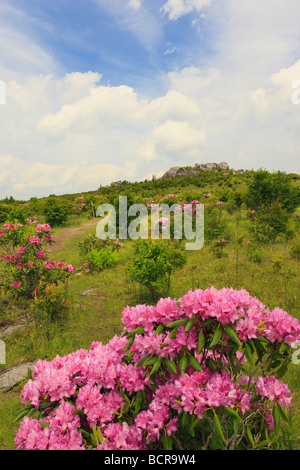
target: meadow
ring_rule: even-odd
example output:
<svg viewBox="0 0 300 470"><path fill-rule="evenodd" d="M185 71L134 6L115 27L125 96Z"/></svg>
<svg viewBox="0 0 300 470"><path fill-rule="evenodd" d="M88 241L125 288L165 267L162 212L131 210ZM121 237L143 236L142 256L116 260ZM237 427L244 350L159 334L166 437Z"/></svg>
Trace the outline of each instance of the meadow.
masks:
<svg viewBox="0 0 300 470"><path fill-rule="evenodd" d="M86 270L86 257L79 251L79 244L90 235L94 237L98 220L94 216L98 204L104 202L115 204L119 195L128 195L129 203L138 202L149 205L154 202L185 203L196 200L206 204L207 224L203 249L196 251L186 251L186 264L181 268L172 272L169 289L162 296L178 299L190 290L227 287L239 290L244 289L271 309L279 307L300 320L299 307L299 197L300 179L298 175L282 175L277 179L270 174L251 171L237 174L219 170L208 172L199 172L199 175L133 183L125 182L116 187L101 187L95 191L71 195L57 196L53 195L42 199L33 198L29 201L15 201L12 197L0 202L0 219L1 223L17 221L23 224L27 218L37 217L38 223L50 223L55 244L49 247L48 257L57 263L61 262L74 267L74 274L67 279L66 294L71 306L63 321L54 321L41 317L32 324L32 302L1 289L0 330L19 323L20 318L25 318L29 326L5 338L6 354L6 364L0 365L0 374L20 363L35 362L40 359L53 360L57 355L63 356L79 349L89 348L92 342L100 341L106 344L113 336L122 334L121 314L126 307L141 304L154 305L158 299L153 299L149 290L130 277L130 269L134 255L134 242L130 239L122 241L123 246L117 252L117 263L103 270ZM289 424L282 425L279 443L281 448L288 450L300 450L300 365L291 363L283 379L288 384L293 397ZM19 425L15 420L16 414L21 410L20 393L29 377L7 392L0 392L0 450L11 450L15 448L14 441ZM262 173L265 177L260 187L257 181ZM257 175L256 187L252 184Z"/></svg>

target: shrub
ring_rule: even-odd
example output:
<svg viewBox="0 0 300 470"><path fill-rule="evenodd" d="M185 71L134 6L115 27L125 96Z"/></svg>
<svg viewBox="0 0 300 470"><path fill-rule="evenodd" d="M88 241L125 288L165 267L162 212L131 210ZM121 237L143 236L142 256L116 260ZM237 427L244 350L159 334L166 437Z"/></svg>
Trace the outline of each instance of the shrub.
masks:
<svg viewBox="0 0 300 470"><path fill-rule="evenodd" d="M249 227L249 236L252 242L262 244L267 244L274 240L274 236L272 232L272 228L267 222L263 221L259 221L255 220Z"/></svg>
<svg viewBox="0 0 300 470"><path fill-rule="evenodd" d="M99 250L95 249L88 253L88 257L89 263L91 270L97 269L96 270L102 271L107 268L114 266L117 262L118 261L117 254L112 251L108 249L103 249Z"/></svg>
<svg viewBox="0 0 300 470"><path fill-rule="evenodd" d="M259 264L263 261L264 257L264 255L254 247L255 248L248 248L247 251L247 259L252 262L255 263Z"/></svg>
<svg viewBox="0 0 300 470"><path fill-rule="evenodd" d="M118 239L114 240L108 239L103 240L99 238L96 234L94 235L89 234L84 239L79 242L78 246L79 250L82 255L86 255L93 250L110 249L113 251L117 250L121 247L123 247L123 245Z"/></svg>
<svg viewBox="0 0 300 470"><path fill-rule="evenodd" d="M300 337L299 321L278 307L272 311L243 289L239 291L224 288L219 291L213 287L205 290L190 291L177 301L170 298L161 298L155 306L141 305L125 308L122 314L123 336L114 336L106 345L94 341L89 350L81 349L63 357L56 356L52 361L40 360L35 365L32 378L25 385L21 393L21 400L25 407L16 419L23 419L14 440L16 448L27 450L131 450L230 449L278 449L280 430L283 420L288 420L286 411L290 408L292 398L288 386L281 380L291 360L291 347Z"/></svg>
<svg viewBox="0 0 300 470"><path fill-rule="evenodd" d="M217 258L222 258L227 256L227 255L224 251L224 249L227 245L228 244L227 240L223 239L219 239L217 240L216 240L211 244L210 249L209 251L212 252L213 256Z"/></svg>
<svg viewBox="0 0 300 470"><path fill-rule="evenodd" d="M295 242L292 247L290 251L290 253L293 259L294 258L298 260L300 259L300 242Z"/></svg>
<svg viewBox="0 0 300 470"><path fill-rule="evenodd" d="M166 240L139 240L135 243L132 264L130 270L133 279L150 290L152 296L155 298L163 292L168 291L170 286L170 279L171 275L175 269L182 268L186 262L186 256L182 249L175 245L172 241Z"/></svg>
<svg viewBox="0 0 300 470"><path fill-rule="evenodd" d="M224 218L223 212L218 209L217 207L210 204L205 208L204 223L204 238L205 242L210 242L216 239L222 238L223 237L227 239L229 238L228 227L226 220Z"/></svg>
<svg viewBox="0 0 300 470"><path fill-rule="evenodd" d="M3 230L0 230L0 247L5 250L0 255L0 264L2 264L0 285L9 293L13 293L17 297L24 297L28 299L32 298L35 290L39 284L57 284L65 281L73 272L73 266L62 263L57 263L48 260L47 250L47 246L53 242L53 238L50 233L51 229L50 225L46 224L9 224L4 223Z"/></svg>
<svg viewBox="0 0 300 470"><path fill-rule="evenodd" d="M68 209L62 204L58 202L55 198L51 197L47 200L47 201L44 208L44 214L46 218L46 222L52 226L57 226L61 225L67 221L68 217Z"/></svg>
<svg viewBox="0 0 300 470"><path fill-rule="evenodd" d="M71 308L71 304L66 295L66 287L64 284L58 285L54 284L46 285L40 284L36 289L33 301L31 305L31 309L36 322L38 324L42 323L45 320L51 322L61 321L66 319Z"/></svg>
<svg viewBox="0 0 300 470"><path fill-rule="evenodd" d="M264 170L260 170L254 173L252 178L248 184L248 188L246 198L247 205L252 209L258 210L261 205L268 206L278 202L288 212L293 212L300 203L300 188L293 186L290 176L289 176L282 172L270 173Z"/></svg>

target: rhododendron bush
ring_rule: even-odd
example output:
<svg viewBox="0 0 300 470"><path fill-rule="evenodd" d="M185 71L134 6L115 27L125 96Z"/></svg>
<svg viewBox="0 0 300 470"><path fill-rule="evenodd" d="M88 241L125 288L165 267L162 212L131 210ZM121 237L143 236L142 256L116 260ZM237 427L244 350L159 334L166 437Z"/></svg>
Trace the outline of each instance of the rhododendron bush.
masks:
<svg viewBox="0 0 300 470"><path fill-rule="evenodd" d="M40 360L35 365L32 377L22 389L21 398L25 406L18 418L22 420L15 440L16 449L50 450L55 449L78 450L93 449L97 450L198 449L226 449L265 448L276 446L282 421L287 419L292 397L289 388L281 379L291 359L292 344L300 338L300 326L297 320L278 307L272 311L244 290L210 288L190 291L178 300L162 297L155 306L141 305L125 308L122 314L123 331L120 336L114 336L106 345L99 342L92 343L89 350L82 349L62 357L57 356L52 361Z"/></svg>
<svg viewBox="0 0 300 470"><path fill-rule="evenodd" d="M47 285L63 282L73 273L73 269L72 265L66 265L61 262L57 263L48 259L47 251L47 247L53 243L53 237L51 234L51 228L49 224L40 224L35 220L28 220L27 224L23 225L19 223L15 224L9 224L5 223L2 230L0 228L0 286L2 286L10 293L14 293L17 297L22 296L28 299L33 297L38 288L41 289Z"/></svg>

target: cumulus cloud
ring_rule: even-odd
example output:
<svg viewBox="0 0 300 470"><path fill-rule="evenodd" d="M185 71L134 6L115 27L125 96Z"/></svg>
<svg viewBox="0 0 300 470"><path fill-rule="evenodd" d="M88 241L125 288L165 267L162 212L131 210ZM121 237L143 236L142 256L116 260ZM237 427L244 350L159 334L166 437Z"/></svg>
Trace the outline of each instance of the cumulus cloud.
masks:
<svg viewBox="0 0 300 470"><path fill-rule="evenodd" d="M81 191L87 191L92 188L97 189L101 183L105 185L124 176L131 176L132 172L132 168L130 165L126 168L109 164L87 165L76 164L70 165L56 165L46 164L42 162L32 162L15 158L10 155L0 156L0 183L3 195L10 195L13 193L15 198L26 199L35 196L42 196L52 194L75 193Z"/></svg>
<svg viewBox="0 0 300 470"><path fill-rule="evenodd" d="M176 20L180 17L189 13L195 10L199 12L206 6L210 5L211 0L168 0L163 7L163 11L168 15L170 20Z"/></svg>
<svg viewBox="0 0 300 470"><path fill-rule="evenodd" d="M300 44L298 23L300 3L293 2L288 10L282 0L267 0L263 4L257 0L241 2L230 0L223 2L168 0L165 4L165 23L193 11L200 18L202 10L206 6L206 27L214 31L210 45L215 54L207 58L199 48L199 57L188 55L189 59L184 66L167 70L163 76L149 77L153 84L153 97L145 96L134 87L122 82L118 87L103 84L101 71L58 73L54 59L23 29L10 28L11 36L5 39L0 70L6 86L6 104L0 106L0 198L11 195L17 198L91 190L119 179L140 180L147 175L160 175L173 165L188 165L209 161L227 161L232 168L261 168L299 171L299 146L300 105L292 104L293 83L300 79L300 61L296 51ZM130 29L151 50L158 39L151 36L157 34L161 38L161 26L152 13L147 28L143 30L147 17L147 2L113 0L109 2L97 0L99 4L109 10L124 27ZM7 27L0 24L0 40ZM168 46L161 43L161 57ZM15 64L21 53L19 70Z"/></svg>
<svg viewBox="0 0 300 470"><path fill-rule="evenodd" d="M130 0L128 4L131 7L135 10L138 10L141 6L141 0Z"/></svg>
<svg viewBox="0 0 300 470"><path fill-rule="evenodd" d="M168 120L154 127L149 139L139 150L139 155L148 162L152 162L156 160L168 162L170 161L179 163L183 165L188 164L194 159L197 159L202 153L206 137L204 130L193 127L189 122L183 121L176 121Z"/></svg>

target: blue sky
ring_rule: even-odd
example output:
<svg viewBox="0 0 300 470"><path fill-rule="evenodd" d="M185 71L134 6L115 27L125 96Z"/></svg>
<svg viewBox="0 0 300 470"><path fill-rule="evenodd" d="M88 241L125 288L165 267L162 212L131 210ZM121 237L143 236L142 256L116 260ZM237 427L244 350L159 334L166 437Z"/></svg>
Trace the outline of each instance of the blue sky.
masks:
<svg viewBox="0 0 300 470"><path fill-rule="evenodd" d="M298 136L300 121L300 106L292 103L293 83L300 79L300 31L298 23L300 4L297 0L179 0L39 0L2 0L0 7L0 79L6 88L6 104L0 104L0 198L12 195L19 199L92 190L120 179L135 181L160 175L172 166L225 161L233 168L280 170L299 173L300 142Z"/></svg>

